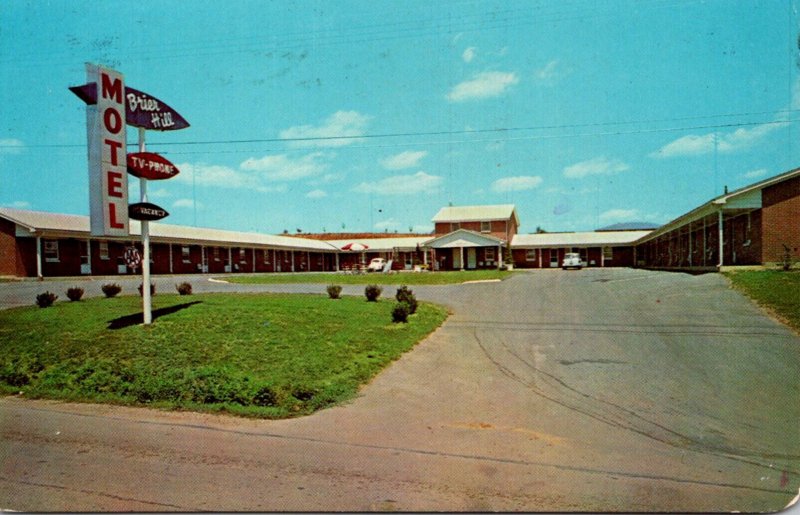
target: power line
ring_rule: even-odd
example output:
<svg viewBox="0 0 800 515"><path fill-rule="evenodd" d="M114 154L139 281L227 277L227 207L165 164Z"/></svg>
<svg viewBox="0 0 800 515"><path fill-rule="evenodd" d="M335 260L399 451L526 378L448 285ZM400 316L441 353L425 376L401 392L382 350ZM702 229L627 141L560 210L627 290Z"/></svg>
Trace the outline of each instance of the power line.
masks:
<svg viewBox="0 0 800 515"><path fill-rule="evenodd" d="M800 112L800 110L783 110L748 113L724 114L637 121L621 121L552 125L435 131L416 131L408 132L368 134L349 136L328 136L279 138L261 138L234 140L177 141L169 142L153 142L149 146L166 147L209 145L229 145L271 143L303 143L349 141L411 137L433 137L478 134L507 134L515 132L576 129L676 122L695 120L705 120L743 116L754 116L790 114ZM547 139L567 137L639 134L663 132L674 132L684 130L720 129L764 125L777 125L795 122L799 120L787 118L783 120L737 122L718 124L685 125L659 128L647 128L628 131L569 133L554 135L536 135L520 137L493 138L485 141L506 141ZM39 145L25 145L24 148L82 148L86 144L41 144ZM0 148L21 149L18 144L0 143ZM474 139L450 142L455 143L475 142ZM434 144L443 142L428 141L414 144Z"/></svg>

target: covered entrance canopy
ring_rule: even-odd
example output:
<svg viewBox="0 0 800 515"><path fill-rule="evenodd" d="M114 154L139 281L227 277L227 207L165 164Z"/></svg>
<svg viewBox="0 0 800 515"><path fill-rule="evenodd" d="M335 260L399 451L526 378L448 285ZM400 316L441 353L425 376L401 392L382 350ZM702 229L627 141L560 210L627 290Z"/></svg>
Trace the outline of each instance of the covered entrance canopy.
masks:
<svg viewBox="0 0 800 515"><path fill-rule="evenodd" d="M505 245L504 241L493 236L464 229L460 229L453 232L425 242L425 247L432 250L435 263L439 265L439 269L454 269L499 268L503 261L503 249Z"/></svg>

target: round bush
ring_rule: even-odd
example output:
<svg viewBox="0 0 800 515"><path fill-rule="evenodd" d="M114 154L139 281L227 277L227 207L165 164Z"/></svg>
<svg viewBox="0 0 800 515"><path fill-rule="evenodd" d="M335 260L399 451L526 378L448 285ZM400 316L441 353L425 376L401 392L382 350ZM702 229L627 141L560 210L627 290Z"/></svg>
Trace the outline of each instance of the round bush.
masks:
<svg viewBox="0 0 800 515"><path fill-rule="evenodd" d="M400 302L395 305L392 311L392 321L395 323L406 323L410 312L410 308L408 303L404 302Z"/></svg>
<svg viewBox="0 0 800 515"><path fill-rule="evenodd" d="M72 287L67 290L66 294L70 301L80 301L84 293L84 289L77 287Z"/></svg>
<svg viewBox="0 0 800 515"><path fill-rule="evenodd" d="M367 285L365 289L365 295L368 301L373 302L377 302L378 297L382 294L382 288L377 285Z"/></svg>
<svg viewBox="0 0 800 515"><path fill-rule="evenodd" d="M334 299L339 299L341 294L342 288L341 286L337 285L330 285L328 286L327 287L327 292L329 296L329 298Z"/></svg>

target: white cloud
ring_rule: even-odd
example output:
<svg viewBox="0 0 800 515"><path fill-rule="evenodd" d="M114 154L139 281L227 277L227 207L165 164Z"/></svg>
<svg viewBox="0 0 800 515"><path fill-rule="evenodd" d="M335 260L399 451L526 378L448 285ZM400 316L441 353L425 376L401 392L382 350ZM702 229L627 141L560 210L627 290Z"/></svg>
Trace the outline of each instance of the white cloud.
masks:
<svg viewBox="0 0 800 515"><path fill-rule="evenodd" d="M210 165L203 163L184 163L176 165L181 172L175 178L176 181L187 183L194 183L201 186L208 186L230 188L254 188L258 186L255 176L243 173L235 169L226 166L216 165Z"/></svg>
<svg viewBox="0 0 800 515"><path fill-rule="evenodd" d="M28 209L32 206L29 202L25 201L15 201L8 205L8 207L20 209Z"/></svg>
<svg viewBox="0 0 800 515"><path fill-rule="evenodd" d="M613 159L611 160L605 157L598 157L593 159L577 163L573 165L564 168L563 175L568 178L582 178L591 175L611 175L623 172L631 168L627 164L619 160Z"/></svg>
<svg viewBox="0 0 800 515"><path fill-rule="evenodd" d="M491 186L492 191L497 192L501 192L520 191L533 189L539 186L543 180L540 176L517 176L499 179L493 182Z"/></svg>
<svg viewBox="0 0 800 515"><path fill-rule="evenodd" d="M703 135L688 135L677 139L665 145L649 155L654 158L662 158L703 155L713 153L716 145L716 151L720 153L730 153L746 149L757 143L776 130L786 126L789 122L778 121L755 126L751 128L741 128L729 133L711 133Z"/></svg>
<svg viewBox="0 0 800 515"><path fill-rule="evenodd" d="M374 182L364 182L355 187L353 191L364 193L373 193L381 195L400 195L429 194L437 192L443 181L442 177L430 175L422 171L412 175L402 175L390 177Z"/></svg>
<svg viewBox="0 0 800 515"><path fill-rule="evenodd" d="M240 167L242 170L256 172L260 173L265 180L272 181L291 181L314 176L319 174L327 168L327 164L319 161L326 156L320 152L316 152L296 159L283 154L265 156L258 159L250 158L241 163Z"/></svg>
<svg viewBox="0 0 800 515"><path fill-rule="evenodd" d="M410 168L418 166L420 160L427 156L428 152L426 151L404 151L404 152L385 158L379 162L384 168L393 170L400 169Z"/></svg>
<svg viewBox="0 0 800 515"><path fill-rule="evenodd" d="M25 146L21 140L14 138L9 138L5 139L0 139L0 155L15 155L21 153Z"/></svg>
<svg viewBox="0 0 800 515"><path fill-rule="evenodd" d="M743 174L745 178L747 178L751 179L765 176L768 172L767 169L761 168L762 169L753 170Z"/></svg>
<svg viewBox="0 0 800 515"><path fill-rule="evenodd" d="M638 210L632 209L611 209L599 215L599 219L604 222L623 220L625 221L629 221L639 216Z"/></svg>
<svg viewBox="0 0 800 515"><path fill-rule="evenodd" d="M495 71L479 73L469 80L463 82L453 87L451 91L446 95L447 100L454 102L461 102L471 100L482 99L500 96L504 93L512 86L520 82L515 72L499 72Z"/></svg>
<svg viewBox="0 0 800 515"><path fill-rule="evenodd" d="M327 193L325 191L318 189L309 192L305 195L307 198L316 199L327 197Z"/></svg>
<svg viewBox="0 0 800 515"><path fill-rule="evenodd" d="M320 126L304 125L291 127L280 132L279 137L283 139L312 139L312 141L295 141L291 143L296 146L337 147L349 145L358 141L366 132L366 127L372 117L353 111L338 111L328 117Z"/></svg>
<svg viewBox="0 0 800 515"><path fill-rule="evenodd" d="M196 207L200 210L203 206L203 204L199 202L195 202L193 199L183 198L175 201L172 205L173 208L191 208Z"/></svg>
<svg viewBox="0 0 800 515"><path fill-rule="evenodd" d="M559 77L561 73L559 69L559 60L552 60L546 65L542 68L536 71L535 74L536 78L542 81L549 81Z"/></svg>
<svg viewBox="0 0 800 515"><path fill-rule="evenodd" d="M467 47L462 54L462 58L464 62L469 63L473 60L476 55L476 47Z"/></svg>

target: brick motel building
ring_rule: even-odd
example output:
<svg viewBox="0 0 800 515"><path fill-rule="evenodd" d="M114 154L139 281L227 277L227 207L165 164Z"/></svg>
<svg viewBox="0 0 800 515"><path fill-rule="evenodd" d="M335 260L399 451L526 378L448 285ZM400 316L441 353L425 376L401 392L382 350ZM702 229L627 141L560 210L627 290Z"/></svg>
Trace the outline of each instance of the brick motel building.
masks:
<svg viewBox="0 0 800 515"><path fill-rule="evenodd" d="M519 222L514 205L443 207L434 217L434 234L401 236L384 234L282 236L150 223L152 274L301 272L310 271L338 271L367 263L376 256L391 260L392 270L463 270L500 268L506 262L517 268L557 268L566 252L578 252L586 267L635 267L695 271L714 271L724 266L773 265L782 262L788 252L794 262L800 254L800 168L719 196L655 230L601 230L589 232L518 234ZM128 238L95 237L90 234L89 217L5 208L0 208L0 277L44 277L133 274L122 257L127 247L141 248L139 223L132 220Z"/></svg>

